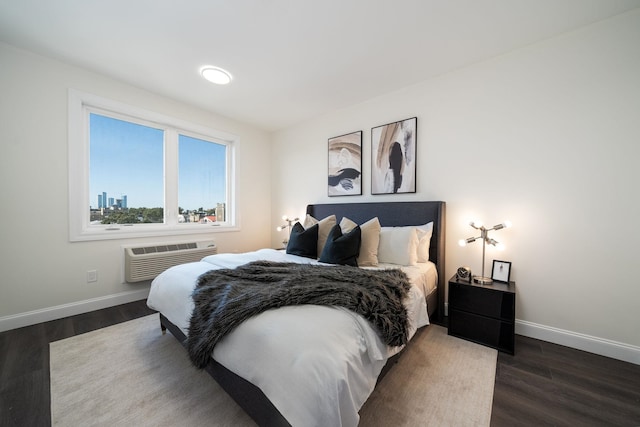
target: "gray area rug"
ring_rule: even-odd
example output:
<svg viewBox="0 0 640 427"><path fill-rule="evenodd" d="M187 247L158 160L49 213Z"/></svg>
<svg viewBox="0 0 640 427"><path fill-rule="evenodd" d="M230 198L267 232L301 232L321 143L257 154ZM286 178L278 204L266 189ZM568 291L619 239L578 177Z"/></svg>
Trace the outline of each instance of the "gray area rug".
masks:
<svg viewBox="0 0 640 427"><path fill-rule="evenodd" d="M145 317L59 341L50 343L51 401L52 425L58 426L255 426L255 424L215 382L206 372L197 370L191 365L185 349L169 334L163 336L160 332L158 314ZM420 330L399 361L379 384L361 411L361 426L416 426L420 425L455 426L488 426L490 422L497 354L495 350L449 336L445 328L433 325Z"/></svg>

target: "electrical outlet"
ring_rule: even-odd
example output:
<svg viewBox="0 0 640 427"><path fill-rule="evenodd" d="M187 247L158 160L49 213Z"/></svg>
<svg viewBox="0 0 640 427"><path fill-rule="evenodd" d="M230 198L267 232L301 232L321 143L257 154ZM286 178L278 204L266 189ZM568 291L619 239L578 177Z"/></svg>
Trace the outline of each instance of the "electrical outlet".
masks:
<svg viewBox="0 0 640 427"><path fill-rule="evenodd" d="M87 283L97 282L98 278L97 277L97 270L90 270L88 271L87 272Z"/></svg>

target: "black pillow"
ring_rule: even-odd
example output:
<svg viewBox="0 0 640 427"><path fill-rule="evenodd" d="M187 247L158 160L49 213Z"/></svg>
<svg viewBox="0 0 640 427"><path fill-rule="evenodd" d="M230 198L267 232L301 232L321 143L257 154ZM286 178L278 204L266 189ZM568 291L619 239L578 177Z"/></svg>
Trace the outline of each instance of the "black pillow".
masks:
<svg viewBox="0 0 640 427"><path fill-rule="evenodd" d="M317 259L317 246L319 225L316 224L306 229L297 221L292 228L286 250L286 253L310 258Z"/></svg>
<svg viewBox="0 0 640 427"><path fill-rule="evenodd" d="M319 260L320 262L343 265L358 266L357 261L359 254L361 242L361 228L357 226L344 235L338 223L331 229Z"/></svg>

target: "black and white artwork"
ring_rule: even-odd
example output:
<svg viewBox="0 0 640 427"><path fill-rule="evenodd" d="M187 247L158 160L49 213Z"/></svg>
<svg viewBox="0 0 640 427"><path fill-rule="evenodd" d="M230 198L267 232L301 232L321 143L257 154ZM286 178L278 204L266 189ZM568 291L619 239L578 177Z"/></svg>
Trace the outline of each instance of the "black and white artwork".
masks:
<svg viewBox="0 0 640 427"><path fill-rule="evenodd" d="M371 132L372 155L371 188L371 194L416 193L416 143L417 117L405 120L391 123L373 128Z"/></svg>
<svg viewBox="0 0 640 427"><path fill-rule="evenodd" d="M362 168L362 130L348 134L328 139L328 196L362 195L362 189L361 174Z"/></svg>

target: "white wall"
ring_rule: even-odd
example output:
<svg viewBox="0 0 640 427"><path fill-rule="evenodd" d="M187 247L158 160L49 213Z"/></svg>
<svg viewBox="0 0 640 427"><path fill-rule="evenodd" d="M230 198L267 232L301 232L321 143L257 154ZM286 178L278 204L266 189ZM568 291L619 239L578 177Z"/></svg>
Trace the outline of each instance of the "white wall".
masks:
<svg viewBox="0 0 640 427"><path fill-rule="evenodd" d="M94 73L0 44L0 182L2 206L0 210L0 330L45 320L146 297L149 284L121 284L121 244L131 244L134 240L69 243L68 238L67 117L68 89L72 88L240 136L238 193L241 231L205 235L215 240L221 252L247 251L268 245L270 237L270 165L263 160L270 157L269 134L253 128L118 82ZM199 235L139 239L135 242L181 241L205 238ZM98 282L87 284L86 271L98 270Z"/></svg>
<svg viewBox="0 0 640 427"><path fill-rule="evenodd" d="M487 251L488 269L495 258L513 262L512 279L517 282L517 332L640 363L640 309L640 285L636 258L640 236L640 202L638 198L640 140L640 10L634 11L448 74L344 110L338 111L274 134L274 144L272 217L275 223L282 214L303 214L307 203L419 200L443 200L447 202L447 276L452 276L458 266L469 265L475 273L480 271L481 247L478 242L461 249L456 241L474 234L467 221L480 217L489 226L510 218L515 227L489 234L508 246L504 252ZM418 116L417 194L370 196L370 128L414 116ZM363 197L327 198L327 138L363 129ZM389 62L389 67L402 67L402 58ZM283 237L274 231L271 244L275 244Z"/></svg>

